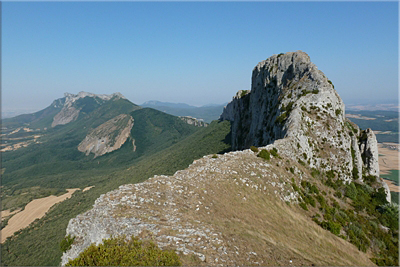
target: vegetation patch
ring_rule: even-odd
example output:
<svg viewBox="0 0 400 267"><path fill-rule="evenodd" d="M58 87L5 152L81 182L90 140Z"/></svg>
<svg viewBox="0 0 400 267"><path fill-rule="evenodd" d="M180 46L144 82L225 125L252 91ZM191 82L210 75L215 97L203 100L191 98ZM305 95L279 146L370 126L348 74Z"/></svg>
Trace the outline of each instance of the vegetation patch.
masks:
<svg viewBox="0 0 400 267"><path fill-rule="evenodd" d="M141 241L133 236L132 236L130 240L126 240L125 236L103 240L104 243L97 246L93 244L84 251L75 259L68 262L65 266L180 266L181 262L178 255L173 251L164 251L160 249L151 241Z"/></svg>

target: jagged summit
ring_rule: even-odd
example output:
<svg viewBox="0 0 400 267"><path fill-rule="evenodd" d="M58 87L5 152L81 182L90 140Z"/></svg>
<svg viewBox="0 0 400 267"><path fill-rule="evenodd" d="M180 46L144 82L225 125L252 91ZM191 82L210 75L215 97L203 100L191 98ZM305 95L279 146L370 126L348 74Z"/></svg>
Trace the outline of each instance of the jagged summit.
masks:
<svg viewBox="0 0 400 267"><path fill-rule="evenodd" d="M120 92L117 92L109 95L105 94L95 94L88 92L87 92L82 91L77 94L67 93L69 92L64 93L64 97L66 98L66 104L72 102L73 102L81 98L88 97L97 97L103 100L107 100L106 101L111 99L114 97L126 99Z"/></svg>
<svg viewBox="0 0 400 267"><path fill-rule="evenodd" d="M54 118L51 126L54 127L58 125L63 125L71 122L77 119L79 114L81 110L88 106L92 107L94 106L101 105L105 102L114 99L112 100L127 99L119 92L108 95L104 94L95 94L81 91L78 94L64 93L64 98L58 99L53 102L53 106L57 108L62 108L61 110ZM90 99L85 101L86 97Z"/></svg>
<svg viewBox="0 0 400 267"><path fill-rule="evenodd" d="M344 121L344 104L334 89L333 85L327 78L310 60L309 56L305 52L298 51L275 55L261 62L253 69L251 91L240 90L225 108L220 118L222 120L229 120L234 122L233 133L233 149L240 149L247 148L251 145L261 146L271 143L275 140L294 134L300 127L299 115L309 103L315 103L319 105L324 105L330 103L327 111L332 116ZM340 114L335 114L336 110L341 110ZM238 112L239 108L243 112Z"/></svg>
<svg viewBox="0 0 400 267"><path fill-rule="evenodd" d="M310 61L310 57L301 51L275 55L257 64L252 73L251 91L241 90L225 108L219 119L232 121L232 147L236 150L248 148L253 145L259 147L274 144L282 149L287 156L315 168L325 171L335 171L336 177L349 182L354 178L361 179L363 173L375 176L379 175L377 142L374 134L371 130L362 131L354 124L345 118L345 107L332 82ZM386 188L389 201L390 197L389 189Z"/></svg>

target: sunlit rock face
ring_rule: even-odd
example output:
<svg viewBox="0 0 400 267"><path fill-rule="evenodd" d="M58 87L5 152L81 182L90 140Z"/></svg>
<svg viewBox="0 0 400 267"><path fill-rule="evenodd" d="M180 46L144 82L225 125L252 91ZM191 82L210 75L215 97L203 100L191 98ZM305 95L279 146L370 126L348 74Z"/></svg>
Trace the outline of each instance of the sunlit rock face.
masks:
<svg viewBox="0 0 400 267"><path fill-rule="evenodd" d="M132 117L126 114L121 114L99 126L89 133L82 142L78 145L78 150L87 154L93 153L97 157L116 150L120 148L128 139L130 137L130 133L133 126L134 121Z"/></svg>

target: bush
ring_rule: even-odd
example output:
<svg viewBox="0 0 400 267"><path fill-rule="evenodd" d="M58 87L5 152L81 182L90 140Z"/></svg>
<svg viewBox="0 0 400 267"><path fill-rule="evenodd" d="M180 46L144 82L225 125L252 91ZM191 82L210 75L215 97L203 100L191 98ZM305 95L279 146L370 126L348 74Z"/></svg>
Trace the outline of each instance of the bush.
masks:
<svg viewBox="0 0 400 267"><path fill-rule="evenodd" d="M357 180L359 177L358 173L358 169L355 167L353 167L352 172L352 176L354 180Z"/></svg>
<svg viewBox="0 0 400 267"><path fill-rule="evenodd" d="M257 153L259 150L257 147L253 146L250 147L250 148L253 152Z"/></svg>
<svg viewBox="0 0 400 267"><path fill-rule="evenodd" d="M306 203L302 202L299 204L301 208L302 207L304 210L308 211L308 209Z"/></svg>
<svg viewBox="0 0 400 267"><path fill-rule="evenodd" d="M152 242L143 242L133 236L128 242L124 236L116 238L106 239L103 240L104 244L97 246L93 244L86 249L74 260L70 260L66 266L180 266L181 264L179 257L174 251L164 251L159 248Z"/></svg>
<svg viewBox="0 0 400 267"><path fill-rule="evenodd" d="M69 236L64 237L60 243L60 250L63 252L65 252L70 249L74 241L75 237L71 237L71 235L67 235Z"/></svg>
<svg viewBox="0 0 400 267"><path fill-rule="evenodd" d="M270 152L264 149L260 151L257 155L257 156L262 158L266 160L270 160Z"/></svg>
<svg viewBox="0 0 400 267"><path fill-rule="evenodd" d="M215 154L211 157L213 158L217 158L219 157Z"/></svg>
<svg viewBox="0 0 400 267"><path fill-rule="evenodd" d="M270 152L274 157L278 157L278 153L276 152L279 151L275 148L273 148Z"/></svg>
<svg viewBox="0 0 400 267"><path fill-rule="evenodd" d="M340 191L336 191L334 194L334 196L335 196L340 199L341 197L342 199L342 193Z"/></svg>
<svg viewBox="0 0 400 267"><path fill-rule="evenodd" d="M331 80L328 80L328 83L332 85L333 89L334 87L334 86Z"/></svg>
<svg viewBox="0 0 400 267"><path fill-rule="evenodd" d="M283 123L287 118L287 114L288 113L284 112L279 116L277 117L275 121L280 124L284 124Z"/></svg>
<svg viewBox="0 0 400 267"><path fill-rule="evenodd" d="M327 230L328 230L333 233L333 234L338 235L340 234L341 226L340 224L330 220L328 221L324 221L321 223L321 227L322 227Z"/></svg>
<svg viewBox="0 0 400 267"><path fill-rule="evenodd" d="M353 182L351 183L350 184L346 186L346 189L345 196L353 200L355 200L357 196L357 190L354 183Z"/></svg>
<svg viewBox="0 0 400 267"><path fill-rule="evenodd" d="M336 116L340 115L341 113L341 109L336 109L335 112Z"/></svg>

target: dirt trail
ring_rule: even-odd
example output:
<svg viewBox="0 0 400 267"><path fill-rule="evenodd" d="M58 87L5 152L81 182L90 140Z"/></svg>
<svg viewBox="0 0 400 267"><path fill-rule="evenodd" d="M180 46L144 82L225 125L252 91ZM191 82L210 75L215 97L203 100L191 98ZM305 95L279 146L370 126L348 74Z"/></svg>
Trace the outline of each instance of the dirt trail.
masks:
<svg viewBox="0 0 400 267"><path fill-rule="evenodd" d="M7 237L11 236L17 231L21 229L26 227L36 219L43 217L50 208L55 204L63 201L70 197L76 190L80 190L78 187L73 189L67 189L68 193L62 195L57 197L53 195L45 198L36 199L27 204L24 210L14 215L8 222L7 226L1 230L1 244L5 241Z"/></svg>

